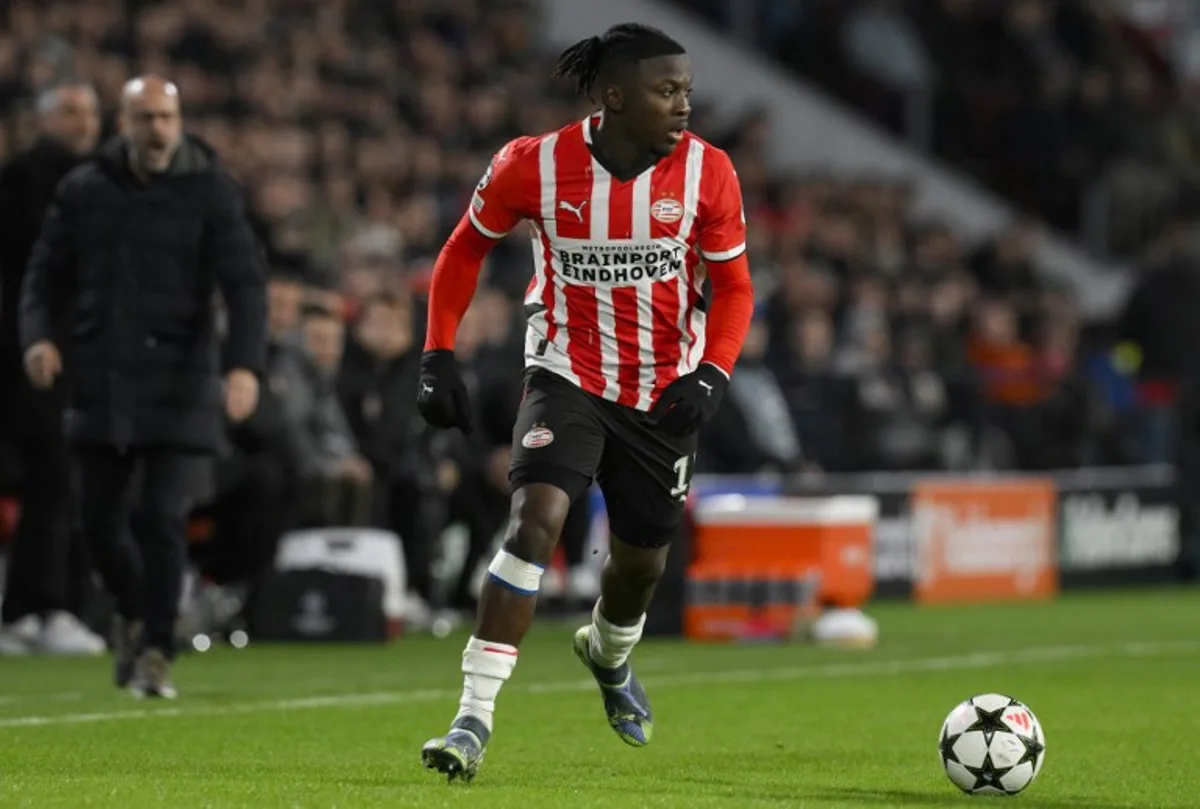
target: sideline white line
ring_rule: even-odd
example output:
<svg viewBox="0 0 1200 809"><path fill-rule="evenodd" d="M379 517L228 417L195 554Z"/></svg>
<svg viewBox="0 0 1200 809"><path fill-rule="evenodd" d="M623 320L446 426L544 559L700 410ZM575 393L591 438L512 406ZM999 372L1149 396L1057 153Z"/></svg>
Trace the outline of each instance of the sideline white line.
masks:
<svg viewBox="0 0 1200 809"><path fill-rule="evenodd" d="M962 655L876 661L865 661L776 668L681 673L647 677L644 681L647 687L776 682L815 678L891 676L909 673L960 670L1057 662L1079 658L1118 657L1134 658L1200 651L1200 641L1140 642L1120 644L1037 647ZM456 688L343 694L217 705L0 718L0 728L38 727L172 717L202 717L299 710L430 702L455 698L461 692ZM581 679L525 685L514 683L507 690L536 694L581 692L595 689L594 681Z"/></svg>

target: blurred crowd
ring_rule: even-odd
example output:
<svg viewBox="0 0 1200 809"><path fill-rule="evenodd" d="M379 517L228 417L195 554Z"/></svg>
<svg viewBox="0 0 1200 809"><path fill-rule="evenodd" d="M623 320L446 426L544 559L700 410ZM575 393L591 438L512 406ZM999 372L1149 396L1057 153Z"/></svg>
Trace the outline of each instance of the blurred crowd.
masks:
<svg viewBox="0 0 1200 809"><path fill-rule="evenodd" d="M269 564L279 533L292 527L373 524L394 528L405 538L413 589L429 599L435 539L450 522L467 526L472 555L482 559L506 516L508 447L519 393L523 328L520 301L530 273L527 234L520 228L489 257L483 286L459 333L458 349L475 402L477 427L471 436L428 430L415 411L416 376L424 329L424 296L431 264L494 150L516 134L546 131L584 114L587 104L548 78L556 52L539 39L536 6L520 0L287 0L9 2L0 35L0 91L10 112L0 127L0 153L27 148L36 131L36 92L57 78L82 77L94 83L104 108L111 109L123 80L140 71L174 78L184 99L185 129L206 139L242 185L269 263L271 363L255 417L229 431L229 451L219 459L194 521L200 564L216 580L250 580ZM1034 260L1040 227L1021 219L982 244L969 244L944 225L914 216L911 185L902 178L781 174L764 157L771 111L751 110L739 121L720 120L706 107L700 87L692 127L733 155L743 185L759 311L722 412L703 436L702 471L732 473L1003 468L1043 469L1135 460L1123 447L1120 417L1081 360L1079 317L1069 296L1045 282ZM444 598L457 607L471 604L469 569ZM998 52L1005 82L1038 67ZM1015 142L1003 137L970 149L1010 149Z"/></svg>
<svg viewBox="0 0 1200 809"><path fill-rule="evenodd" d="M1095 250L1125 258L1139 256L1175 204L1192 204L1200 173L1200 9L1195 3L1154 0L752 0L676 0L726 28L742 17L751 21L750 34L782 62L849 101L886 126L978 178L1028 212L1060 228L1082 235Z"/></svg>

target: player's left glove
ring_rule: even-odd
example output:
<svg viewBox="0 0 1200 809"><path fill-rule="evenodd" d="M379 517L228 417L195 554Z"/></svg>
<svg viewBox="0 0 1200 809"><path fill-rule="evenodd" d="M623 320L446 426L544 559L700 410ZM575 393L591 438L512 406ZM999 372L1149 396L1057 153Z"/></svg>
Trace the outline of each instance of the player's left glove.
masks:
<svg viewBox="0 0 1200 809"><path fill-rule="evenodd" d="M676 438L681 438L696 432L715 415L729 381L722 371L710 363L701 363L695 371L680 377L666 387L650 411L651 419L664 434Z"/></svg>

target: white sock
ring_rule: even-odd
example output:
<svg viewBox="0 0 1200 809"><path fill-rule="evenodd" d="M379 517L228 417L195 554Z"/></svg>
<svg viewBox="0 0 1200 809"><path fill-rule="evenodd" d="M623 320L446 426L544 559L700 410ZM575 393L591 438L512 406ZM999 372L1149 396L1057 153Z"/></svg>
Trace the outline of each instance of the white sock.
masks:
<svg viewBox="0 0 1200 809"><path fill-rule="evenodd" d="M599 613L599 599L593 609L592 620L589 631L589 651L592 661L599 666L606 668L617 668L626 662L631 652L641 638L646 616L643 614L634 626L618 626L610 622Z"/></svg>
<svg viewBox="0 0 1200 809"><path fill-rule="evenodd" d="M471 636L463 653L462 669L464 676L463 692L457 717L469 715L483 722L486 728L491 731L495 700L503 683L509 679L516 665L518 650L513 646L480 640Z"/></svg>

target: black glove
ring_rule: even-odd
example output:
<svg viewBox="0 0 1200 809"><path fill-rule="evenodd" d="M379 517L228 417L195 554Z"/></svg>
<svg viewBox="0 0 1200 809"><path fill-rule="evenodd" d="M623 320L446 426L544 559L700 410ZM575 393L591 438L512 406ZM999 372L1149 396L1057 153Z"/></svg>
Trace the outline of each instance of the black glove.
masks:
<svg viewBox="0 0 1200 809"><path fill-rule="evenodd" d="M709 363L702 363L695 371L680 377L666 387L650 411L650 418L665 435L680 439L697 431L716 414L729 381L721 370Z"/></svg>
<svg viewBox="0 0 1200 809"><path fill-rule="evenodd" d="M422 356L417 401L418 409L426 422L435 427L445 429L457 427L467 436L472 432L471 413L467 390L459 373L453 352L448 350L425 351Z"/></svg>

